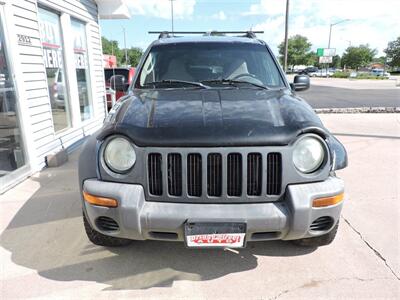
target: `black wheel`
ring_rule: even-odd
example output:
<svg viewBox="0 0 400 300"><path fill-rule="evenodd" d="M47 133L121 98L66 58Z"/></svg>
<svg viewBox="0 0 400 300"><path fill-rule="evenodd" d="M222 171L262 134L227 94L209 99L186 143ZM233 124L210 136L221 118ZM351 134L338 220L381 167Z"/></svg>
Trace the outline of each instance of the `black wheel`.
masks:
<svg viewBox="0 0 400 300"><path fill-rule="evenodd" d="M83 213L83 219L85 231L89 240L94 244L96 245L108 247L115 247L126 246L132 243L132 240L108 236L98 232L92 228L88 221L84 212Z"/></svg>
<svg viewBox="0 0 400 300"><path fill-rule="evenodd" d="M307 247L316 247L328 245L333 242L337 233L339 222L337 222L337 223L331 231L321 236L308 238L301 239L292 241L294 244Z"/></svg>

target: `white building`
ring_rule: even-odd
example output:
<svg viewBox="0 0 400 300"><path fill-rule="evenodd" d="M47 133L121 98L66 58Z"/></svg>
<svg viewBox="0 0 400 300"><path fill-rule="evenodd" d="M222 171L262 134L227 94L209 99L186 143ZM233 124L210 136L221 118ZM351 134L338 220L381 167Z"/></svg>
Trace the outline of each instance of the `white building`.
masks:
<svg viewBox="0 0 400 300"><path fill-rule="evenodd" d="M0 0L0 193L45 166L45 160L47 155L67 148L93 132L101 126L106 113L104 76L99 18L129 18L129 13L123 0Z"/></svg>

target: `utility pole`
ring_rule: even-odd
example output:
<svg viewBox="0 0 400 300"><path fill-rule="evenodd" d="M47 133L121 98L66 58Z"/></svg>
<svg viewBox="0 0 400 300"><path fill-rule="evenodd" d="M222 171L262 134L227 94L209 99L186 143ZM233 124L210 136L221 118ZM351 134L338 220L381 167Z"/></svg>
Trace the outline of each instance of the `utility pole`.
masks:
<svg viewBox="0 0 400 300"><path fill-rule="evenodd" d="M289 0L286 0L286 9L285 26L285 36L284 47L285 45L284 54L284 68L285 74L287 71L287 65L288 47L288 27L289 9Z"/></svg>
<svg viewBox="0 0 400 300"><path fill-rule="evenodd" d="M328 43L328 47L330 50L331 41L332 27L341 23L346 22L351 20L349 19L344 19L335 23L330 24L329 36ZM330 63L326 64L326 77L328 77L328 70L329 64Z"/></svg>
<svg viewBox="0 0 400 300"><path fill-rule="evenodd" d="M169 0L171 5L171 30L173 36L175 34L173 34L174 32L174 15L173 6L173 2L176 0Z"/></svg>
<svg viewBox="0 0 400 300"><path fill-rule="evenodd" d="M128 66L128 56L126 44L126 34L125 27L123 27L124 40L125 56L125 65Z"/></svg>
<svg viewBox="0 0 400 300"><path fill-rule="evenodd" d="M328 48L330 48L331 41L332 27L341 23L346 22L351 20L349 19L346 19L339 21L335 23L330 24L329 38L328 43Z"/></svg>

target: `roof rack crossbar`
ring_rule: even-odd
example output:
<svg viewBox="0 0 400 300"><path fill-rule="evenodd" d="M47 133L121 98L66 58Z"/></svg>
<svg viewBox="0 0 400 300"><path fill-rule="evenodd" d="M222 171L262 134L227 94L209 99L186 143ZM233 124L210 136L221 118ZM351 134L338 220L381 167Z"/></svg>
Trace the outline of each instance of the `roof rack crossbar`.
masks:
<svg viewBox="0 0 400 300"><path fill-rule="evenodd" d="M172 32L166 31L150 31L147 33L152 34L159 34L159 39L166 38L174 37L175 34L200 34L208 36L215 36L229 34L243 34L242 37L255 38L256 38L256 34L262 34L265 32L263 31L176 31Z"/></svg>

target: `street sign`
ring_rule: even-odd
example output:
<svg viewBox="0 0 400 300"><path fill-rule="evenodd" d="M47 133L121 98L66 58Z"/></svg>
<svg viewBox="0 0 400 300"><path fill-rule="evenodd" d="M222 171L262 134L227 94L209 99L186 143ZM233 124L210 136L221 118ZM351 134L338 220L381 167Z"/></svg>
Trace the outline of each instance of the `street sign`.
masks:
<svg viewBox="0 0 400 300"><path fill-rule="evenodd" d="M317 51L317 56L321 57L324 56L334 56L336 53L336 49L334 48L318 48Z"/></svg>
<svg viewBox="0 0 400 300"><path fill-rule="evenodd" d="M322 56L335 56L336 52L336 49L334 48L324 48L324 55Z"/></svg>
<svg viewBox="0 0 400 300"><path fill-rule="evenodd" d="M327 64L332 63L332 56L320 56L319 59L319 63L323 64L321 63L323 63Z"/></svg>

